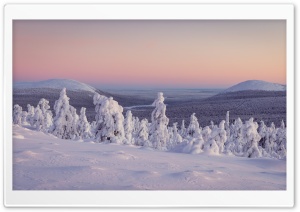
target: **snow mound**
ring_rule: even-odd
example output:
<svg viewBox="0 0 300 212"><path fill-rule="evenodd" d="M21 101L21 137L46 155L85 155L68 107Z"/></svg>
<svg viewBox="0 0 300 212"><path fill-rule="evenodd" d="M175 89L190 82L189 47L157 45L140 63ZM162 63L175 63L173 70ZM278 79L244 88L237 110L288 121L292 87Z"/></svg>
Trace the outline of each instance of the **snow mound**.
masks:
<svg viewBox="0 0 300 212"><path fill-rule="evenodd" d="M249 80L237 84L223 91L222 93L234 92L238 91L251 90L256 90L273 91L284 91L286 90L286 86L280 84L268 82L260 80Z"/></svg>
<svg viewBox="0 0 300 212"><path fill-rule="evenodd" d="M79 82L75 80L67 79L49 79L49 80L34 82L18 82L14 83L14 89L18 89L37 88L48 88L61 89L65 88L68 90L76 91L80 90L92 92L94 93L96 89L84 83Z"/></svg>

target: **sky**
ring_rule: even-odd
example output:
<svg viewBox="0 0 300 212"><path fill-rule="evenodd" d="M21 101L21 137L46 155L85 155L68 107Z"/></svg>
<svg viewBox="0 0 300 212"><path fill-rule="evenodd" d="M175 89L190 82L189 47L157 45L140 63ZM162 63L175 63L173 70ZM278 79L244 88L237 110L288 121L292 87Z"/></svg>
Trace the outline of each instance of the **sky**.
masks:
<svg viewBox="0 0 300 212"><path fill-rule="evenodd" d="M38 81L56 78L71 79L90 84L96 87L135 87L198 88L225 88L246 80L263 80L276 83L286 84L286 24L284 20L13 20L13 82L28 81Z"/></svg>

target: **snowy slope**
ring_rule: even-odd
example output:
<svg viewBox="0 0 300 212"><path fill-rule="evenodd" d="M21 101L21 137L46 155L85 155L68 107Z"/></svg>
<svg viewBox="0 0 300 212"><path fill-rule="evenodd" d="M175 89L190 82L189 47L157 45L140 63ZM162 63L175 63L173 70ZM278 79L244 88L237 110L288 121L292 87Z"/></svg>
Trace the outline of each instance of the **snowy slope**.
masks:
<svg viewBox="0 0 300 212"><path fill-rule="evenodd" d="M272 83L260 80L249 80L237 84L229 88L222 92L223 93L240 91L249 90L256 90L273 91L285 91L287 86L275 83Z"/></svg>
<svg viewBox="0 0 300 212"><path fill-rule="evenodd" d="M18 89L35 88L52 88L61 89L65 87L67 90L71 90L76 91L80 90L92 92L95 92L96 89L88 85L74 80L68 79L49 79L49 80L34 82L18 82L14 83L14 89Z"/></svg>
<svg viewBox="0 0 300 212"><path fill-rule="evenodd" d="M252 190L286 190L286 161L282 160L262 158L253 159L227 156L214 156L202 154L187 154L156 151L135 146L111 144L98 144L91 142L83 142L59 139L53 136L18 126L13 126L13 189L18 190L138 190Z"/></svg>

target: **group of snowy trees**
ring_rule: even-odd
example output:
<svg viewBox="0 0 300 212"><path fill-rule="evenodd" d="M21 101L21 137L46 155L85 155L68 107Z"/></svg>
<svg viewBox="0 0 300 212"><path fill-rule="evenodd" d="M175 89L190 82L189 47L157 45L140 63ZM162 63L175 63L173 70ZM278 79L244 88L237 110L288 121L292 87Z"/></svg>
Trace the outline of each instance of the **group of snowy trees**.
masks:
<svg viewBox="0 0 300 212"><path fill-rule="evenodd" d="M127 111L125 117L123 115L123 108L111 97L107 97L96 93L93 98L96 113L95 120L91 123L88 122L85 114L86 109L82 107L78 116L76 109L69 104L69 99L66 94L66 88L61 91L59 99L55 102L54 109L55 114L54 118L50 109L49 102L45 99L41 99L36 108L28 104L27 111L23 111L19 105L14 105L13 114L13 123L21 125L29 124L37 130L53 134L59 138L66 139L91 139L96 142L115 143L148 147L160 150L168 150L196 154L204 152L211 154L224 154L248 157L269 157L282 159L286 157L286 130L283 120L279 129L272 123L270 127L266 126L262 120L259 124L251 118L244 123L239 118L230 124L228 111L226 115L226 119L221 121L218 126L211 122L210 126L200 127L195 112L191 115L189 124L186 128L184 120L182 121L180 131L175 122L172 127L168 126L169 120L166 115L166 106L164 103L163 93L158 93L157 99L153 102L154 109L151 115L151 122L149 123L147 119L140 120L132 115L131 111Z"/></svg>

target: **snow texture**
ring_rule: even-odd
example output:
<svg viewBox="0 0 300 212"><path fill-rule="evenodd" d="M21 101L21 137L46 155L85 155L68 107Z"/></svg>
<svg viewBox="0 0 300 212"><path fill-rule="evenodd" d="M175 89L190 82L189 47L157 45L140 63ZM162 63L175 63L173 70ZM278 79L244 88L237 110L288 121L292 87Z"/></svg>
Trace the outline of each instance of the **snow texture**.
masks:
<svg viewBox="0 0 300 212"><path fill-rule="evenodd" d="M142 147L114 144L109 144L64 140L45 133L14 125L13 130L13 190L20 190L286 190L286 161L268 158L256 158L252 159L241 157L231 157L223 155L215 156L204 154L186 154L170 152L155 151Z"/></svg>

